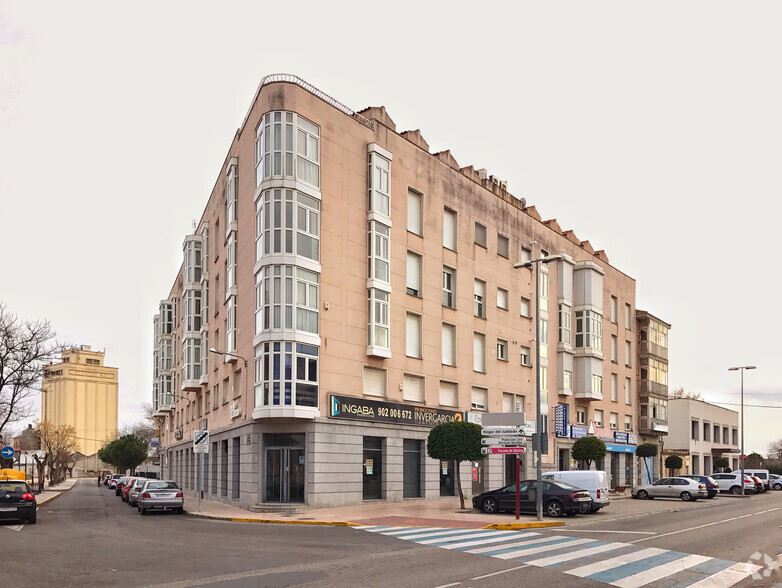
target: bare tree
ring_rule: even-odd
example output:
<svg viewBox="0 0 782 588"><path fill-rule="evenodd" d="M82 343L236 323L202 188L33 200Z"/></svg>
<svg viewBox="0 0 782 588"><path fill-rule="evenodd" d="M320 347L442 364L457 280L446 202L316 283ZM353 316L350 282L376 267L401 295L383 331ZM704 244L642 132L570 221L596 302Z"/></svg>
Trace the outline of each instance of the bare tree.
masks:
<svg viewBox="0 0 782 588"><path fill-rule="evenodd" d="M54 425L48 422L42 422L36 424L36 432L41 443L41 450L45 453L43 461L49 469L49 479L55 484L62 482L69 465L79 448L78 438L74 427L69 425Z"/></svg>
<svg viewBox="0 0 782 588"><path fill-rule="evenodd" d="M40 389L41 374L44 363L52 361L59 349L54 340L54 334L48 321L22 321L15 315L9 312L4 304L0 303L0 435L6 426L27 418L33 414L31 399Z"/></svg>
<svg viewBox="0 0 782 588"><path fill-rule="evenodd" d="M697 393L685 392L684 388L680 387L669 392L669 399L679 399L683 398L688 399L703 400L702 393Z"/></svg>
<svg viewBox="0 0 782 588"><path fill-rule="evenodd" d="M769 458L774 458L778 459L782 458L782 439L772 442L769 446L769 450L768 454Z"/></svg>

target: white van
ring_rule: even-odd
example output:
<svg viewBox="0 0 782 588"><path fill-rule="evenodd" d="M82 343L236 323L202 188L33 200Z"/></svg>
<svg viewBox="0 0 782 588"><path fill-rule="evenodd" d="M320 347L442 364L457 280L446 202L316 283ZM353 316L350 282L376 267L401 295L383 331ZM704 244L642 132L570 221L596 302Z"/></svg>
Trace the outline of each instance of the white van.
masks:
<svg viewBox="0 0 782 588"><path fill-rule="evenodd" d="M766 490L771 490L769 470L765 469L751 469L745 468L744 472L745 475L754 476L759 478L763 484ZM736 469L731 473L741 473L741 469Z"/></svg>
<svg viewBox="0 0 782 588"><path fill-rule="evenodd" d="M596 470L576 470L572 471L563 471L545 472L542 476L543 479L556 480L566 482L574 486L588 490L593 501L592 512L596 512L602 508L610 504L609 491L609 479L606 471Z"/></svg>

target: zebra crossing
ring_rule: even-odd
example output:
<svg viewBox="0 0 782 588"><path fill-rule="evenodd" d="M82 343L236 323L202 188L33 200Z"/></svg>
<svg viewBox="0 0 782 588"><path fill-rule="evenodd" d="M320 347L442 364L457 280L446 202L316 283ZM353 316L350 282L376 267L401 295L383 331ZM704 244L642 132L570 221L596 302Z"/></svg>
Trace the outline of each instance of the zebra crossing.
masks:
<svg viewBox="0 0 782 588"><path fill-rule="evenodd" d="M555 570L571 575L601 582L622 588L633 588L661 586L668 588L721 588L731 586L756 572L761 566L651 547L642 547L631 544L557 535L549 535L536 531L500 531L484 529L461 529L430 527L358 526L359 530L384 535L433 547L492 557Z"/></svg>

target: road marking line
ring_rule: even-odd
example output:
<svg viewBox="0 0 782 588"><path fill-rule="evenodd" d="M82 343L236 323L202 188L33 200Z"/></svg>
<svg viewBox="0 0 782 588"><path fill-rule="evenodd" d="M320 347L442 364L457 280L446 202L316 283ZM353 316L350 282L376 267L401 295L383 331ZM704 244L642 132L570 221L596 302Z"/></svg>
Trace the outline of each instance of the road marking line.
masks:
<svg viewBox="0 0 782 588"><path fill-rule="evenodd" d="M440 528L418 528L414 529L406 528L392 528L388 531L379 530L378 533L384 535L393 536L431 532L443 532L444 530ZM460 531L462 529L456 529Z"/></svg>
<svg viewBox="0 0 782 588"><path fill-rule="evenodd" d="M613 582L612 585L622 588L639 588L644 585L661 579L710 560L711 558L699 555L689 555L689 556L658 566Z"/></svg>
<svg viewBox="0 0 782 588"><path fill-rule="evenodd" d="M410 540L422 545L430 545L443 547L447 544L462 541L466 541L475 540L483 538L485 539L503 536L507 539L518 536L518 532L514 531L491 531L480 533L473 532L451 535L446 535L439 537L434 537L421 540L414 538Z"/></svg>
<svg viewBox="0 0 782 588"><path fill-rule="evenodd" d="M648 558L657 555L668 552L668 550L656 548L649 548L634 553L630 553L606 560L604 560L567 571L568 574L580 577L584 577L609 570L619 566Z"/></svg>
<svg viewBox="0 0 782 588"><path fill-rule="evenodd" d="M3 528L17 532L21 531L23 527L23 525L19 524L21 525L5 525L1 528Z"/></svg>
<svg viewBox="0 0 782 588"><path fill-rule="evenodd" d="M533 545L552 541L552 537L541 537L541 538L518 542L500 546L495 545L487 547L467 550L467 553L476 554L484 554L496 551L500 549L521 547L529 545ZM563 545L568 542L562 539L567 539L565 538L561 538L555 543Z"/></svg>
<svg viewBox="0 0 782 588"><path fill-rule="evenodd" d="M761 566L741 562L733 565L716 574L690 585L688 588L723 588L737 583L761 568Z"/></svg>
<svg viewBox="0 0 782 588"><path fill-rule="evenodd" d="M701 525L679 530L650 537L643 538L629 542L634 544L652 539L660 538L673 535L690 531L700 529L738 519L759 514L762 514L758 512L740 517L734 517ZM773 510L779 510L778 509L771 509Z"/></svg>
<svg viewBox="0 0 782 588"><path fill-rule="evenodd" d="M444 536L465 533L464 529L455 529L450 531L442 529L423 529L425 530L411 531L410 530L404 531L379 532L381 534L393 537L416 540L414 539L433 536L437 535Z"/></svg>
<svg viewBox="0 0 782 588"><path fill-rule="evenodd" d="M455 586L457 586L461 584L461 582L457 582L453 583L444 585L442 585L435 588L449 588Z"/></svg>
<svg viewBox="0 0 782 588"><path fill-rule="evenodd" d="M459 542L452 544L442 546L442 548L451 549L462 550L466 548L481 545L495 543L512 540L516 538L506 536L485 538L464 542ZM539 533L532 533L527 536L539 536ZM496 548L502 546L494 546Z"/></svg>
<svg viewBox="0 0 782 588"><path fill-rule="evenodd" d="M579 529L561 528L563 529L556 528L551 531L565 531L570 533L574 532L595 533L605 533L628 534L636 534L653 535L657 534L654 532L631 531L597 530L583 529Z"/></svg>
<svg viewBox="0 0 782 588"><path fill-rule="evenodd" d="M629 546L625 543L609 543L602 545L573 552L572 553L546 557L539 559L527 561L528 565L543 567L567 562L618 549Z"/></svg>
<svg viewBox="0 0 782 588"><path fill-rule="evenodd" d="M587 543L594 543L594 541L590 539L579 539L568 542L546 545L530 549L521 549L492 556L499 559L511 559L525 557L531 555L553 551Z"/></svg>
<svg viewBox="0 0 782 588"><path fill-rule="evenodd" d="M521 569L528 567L530 566L527 564L508 569L472 578L470 580L478 580L494 576L503 574Z"/></svg>

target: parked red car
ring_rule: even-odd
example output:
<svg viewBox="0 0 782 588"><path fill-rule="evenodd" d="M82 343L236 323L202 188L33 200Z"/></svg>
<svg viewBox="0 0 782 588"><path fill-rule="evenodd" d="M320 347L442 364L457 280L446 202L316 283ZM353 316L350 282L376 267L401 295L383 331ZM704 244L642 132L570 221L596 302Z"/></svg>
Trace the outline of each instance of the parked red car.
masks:
<svg viewBox="0 0 782 588"><path fill-rule="evenodd" d="M121 492L121 500L126 503L128 499L128 493L133 484L139 477L127 477L122 487Z"/></svg>

